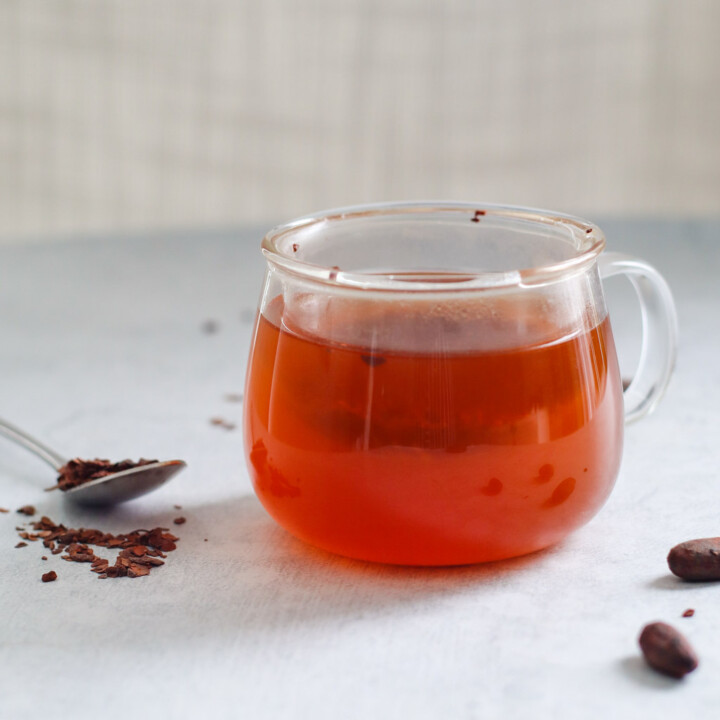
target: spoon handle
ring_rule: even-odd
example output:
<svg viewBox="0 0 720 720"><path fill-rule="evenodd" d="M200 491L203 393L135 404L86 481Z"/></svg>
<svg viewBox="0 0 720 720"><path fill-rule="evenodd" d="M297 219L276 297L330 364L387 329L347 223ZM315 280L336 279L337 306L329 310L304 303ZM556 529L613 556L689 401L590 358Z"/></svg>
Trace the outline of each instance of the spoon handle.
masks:
<svg viewBox="0 0 720 720"><path fill-rule="evenodd" d="M57 471L67 462L65 458L46 446L17 427L7 421L0 419L0 434L19 444L43 460Z"/></svg>

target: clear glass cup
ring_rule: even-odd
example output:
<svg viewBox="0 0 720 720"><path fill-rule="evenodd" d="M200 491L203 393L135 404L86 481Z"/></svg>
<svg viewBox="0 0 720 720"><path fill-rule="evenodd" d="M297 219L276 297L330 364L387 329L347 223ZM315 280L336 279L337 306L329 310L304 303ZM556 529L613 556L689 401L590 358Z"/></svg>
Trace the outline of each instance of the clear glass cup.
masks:
<svg viewBox="0 0 720 720"><path fill-rule="evenodd" d="M445 203L405 203L346 208L306 217L270 231L261 244L267 267L247 374L244 429L248 466L257 496L273 518L295 536L325 550L365 560L412 565L451 565L495 560L525 554L556 543L596 514L612 490L621 462L624 422L642 417L657 404L669 380L676 354L676 314L668 286L655 270L640 260L606 252L604 235L596 225L565 215L515 207ZM600 278L624 272L637 288L643 316L643 345L637 373L624 394Z"/></svg>

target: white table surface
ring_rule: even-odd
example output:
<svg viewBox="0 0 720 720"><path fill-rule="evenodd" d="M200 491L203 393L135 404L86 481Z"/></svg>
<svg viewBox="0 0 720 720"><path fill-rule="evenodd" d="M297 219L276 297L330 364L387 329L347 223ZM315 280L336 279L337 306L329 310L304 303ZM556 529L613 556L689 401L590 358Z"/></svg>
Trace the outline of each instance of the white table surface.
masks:
<svg viewBox="0 0 720 720"><path fill-rule="evenodd" d="M414 718L716 718L720 699L720 584L685 585L669 574L665 560L669 547L689 538L720 535L720 361L720 222L603 222L610 248L643 255L668 277L678 304L682 338L677 372L656 414L628 428L622 470L612 498L592 522L554 549L514 561L451 569L386 567L343 559L303 545L274 525L253 495L243 459L241 432L210 426L212 415L240 423L243 406L225 401L224 394L242 391L252 318L261 280L260 229L0 246L1 414L63 452L73 456L184 458L190 467L158 493L105 513L76 510L42 488L54 482L51 470L0 437L0 505L14 511L0 516L0 718L204 718ZM116 531L159 525L171 526L182 539L166 565L145 578L99 581L86 565L63 562L58 555L43 563L39 543L15 550L16 507L30 503L56 521ZM682 628L702 659L699 669L680 683L655 675L639 659L636 639L642 625L658 618ZM633 313L621 301L614 310L618 336ZM200 327L207 318L219 322L218 333L206 335ZM40 575L53 568L58 581L43 585ZM171 525L178 514L188 517L185 526ZM697 610L694 618L680 618L689 606Z"/></svg>

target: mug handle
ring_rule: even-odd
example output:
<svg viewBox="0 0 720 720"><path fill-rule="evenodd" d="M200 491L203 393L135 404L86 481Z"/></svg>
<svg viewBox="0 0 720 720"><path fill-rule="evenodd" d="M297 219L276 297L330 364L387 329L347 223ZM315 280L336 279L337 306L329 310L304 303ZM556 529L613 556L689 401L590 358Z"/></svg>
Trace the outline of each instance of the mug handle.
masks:
<svg viewBox="0 0 720 720"><path fill-rule="evenodd" d="M657 270L642 260L618 252L606 252L597 259L601 279L621 274L627 277L635 288L641 307L643 333L639 362L634 377L624 392L625 422L630 423L653 411L665 392L675 365L677 353L678 323L676 309L670 289L666 281Z"/></svg>

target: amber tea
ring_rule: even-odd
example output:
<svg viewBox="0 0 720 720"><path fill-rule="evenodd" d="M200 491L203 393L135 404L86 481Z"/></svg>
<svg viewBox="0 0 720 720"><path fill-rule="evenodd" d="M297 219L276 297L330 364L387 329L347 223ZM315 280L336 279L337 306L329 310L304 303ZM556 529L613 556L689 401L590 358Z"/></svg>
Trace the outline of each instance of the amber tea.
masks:
<svg viewBox="0 0 720 720"><path fill-rule="evenodd" d="M299 335L282 326L282 307L278 301L270 306L275 317L260 316L247 391L247 446L256 493L272 516L295 535L315 545L344 555L390 563L438 565L492 560L525 553L550 545L593 516L612 488L621 456L622 399L611 331L607 319L595 327L559 342L497 351L445 352L438 349L438 325L413 321L414 345L436 350L396 352L373 348L335 345ZM452 327L453 339L481 331L475 322L464 328ZM423 339L423 328L432 334Z"/></svg>

